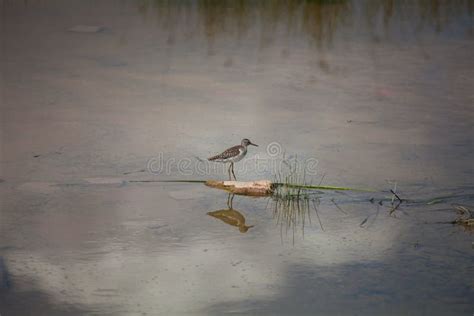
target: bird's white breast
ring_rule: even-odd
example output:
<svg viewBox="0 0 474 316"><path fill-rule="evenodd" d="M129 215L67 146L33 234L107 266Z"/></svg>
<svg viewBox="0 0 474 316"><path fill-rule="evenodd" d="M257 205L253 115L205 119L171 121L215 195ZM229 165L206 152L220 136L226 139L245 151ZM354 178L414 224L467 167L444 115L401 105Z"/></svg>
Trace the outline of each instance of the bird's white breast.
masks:
<svg viewBox="0 0 474 316"><path fill-rule="evenodd" d="M228 159L229 162L237 162L243 159L246 154L247 151L245 149L241 148L239 148L239 154L236 156Z"/></svg>

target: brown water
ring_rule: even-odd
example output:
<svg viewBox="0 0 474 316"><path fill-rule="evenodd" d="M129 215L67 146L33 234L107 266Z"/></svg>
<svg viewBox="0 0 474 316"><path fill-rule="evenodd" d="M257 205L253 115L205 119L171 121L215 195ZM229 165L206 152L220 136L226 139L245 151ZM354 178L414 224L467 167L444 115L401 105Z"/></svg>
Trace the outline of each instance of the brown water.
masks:
<svg viewBox="0 0 474 316"><path fill-rule="evenodd" d="M5 1L0 1L1 84L0 173L0 314L5 315L132 315L221 314L294 315L471 315L474 311L474 258L473 233L448 223L457 217L453 204L474 209L473 163L474 159L474 3L470 1L184 1ZM306 163L306 182L373 189L377 192L325 192L310 195L309 206L287 210L271 199L235 196L230 206L227 193L195 183L164 183L132 181L227 179L225 167L200 161L246 138L261 146L250 148L246 159L235 166L238 180L273 179L277 171L286 172L283 157ZM389 190L395 187L404 202L394 212Z"/></svg>

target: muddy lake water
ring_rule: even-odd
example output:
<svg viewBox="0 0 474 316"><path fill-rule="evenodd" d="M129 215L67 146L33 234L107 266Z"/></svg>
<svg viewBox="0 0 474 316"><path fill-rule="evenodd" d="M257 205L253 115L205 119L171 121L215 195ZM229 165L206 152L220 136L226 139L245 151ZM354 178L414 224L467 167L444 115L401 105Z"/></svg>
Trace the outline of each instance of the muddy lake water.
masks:
<svg viewBox="0 0 474 316"><path fill-rule="evenodd" d="M0 0L0 315L331 315L472 315L474 311L474 230L452 223L459 215L459 205L474 211L474 1L421 0L413 1L270 1L34 0L24 1ZM285 209L274 197L229 196L227 192L196 183L155 181L227 179L226 166L205 160L244 138L257 144L235 168L238 180L274 179L288 171L287 161L298 165L306 183L373 189L369 191L313 190L305 196L307 203ZM400 206L391 189L403 200Z"/></svg>

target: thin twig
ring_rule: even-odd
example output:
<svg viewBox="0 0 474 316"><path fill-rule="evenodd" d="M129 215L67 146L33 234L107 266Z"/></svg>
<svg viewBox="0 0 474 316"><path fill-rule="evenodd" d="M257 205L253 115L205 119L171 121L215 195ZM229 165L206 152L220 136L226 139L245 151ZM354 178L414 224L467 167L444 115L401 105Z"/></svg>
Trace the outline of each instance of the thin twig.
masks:
<svg viewBox="0 0 474 316"><path fill-rule="evenodd" d="M323 232L324 230L324 229L318 213L318 210L314 201L313 199L313 206L315 210L318 220L320 224L320 226L322 230Z"/></svg>
<svg viewBox="0 0 474 316"><path fill-rule="evenodd" d="M370 216L371 215L368 216L361 222L359 226L362 227L363 227L363 226L367 221Z"/></svg>
<svg viewBox="0 0 474 316"><path fill-rule="evenodd" d="M347 212L342 209L335 201L333 197L331 200L334 204L338 210L345 214L347 214Z"/></svg>
<svg viewBox="0 0 474 316"><path fill-rule="evenodd" d="M378 216L380 209L379 205L377 205L377 210L375 216L373 220L367 227L368 228L370 226L374 224Z"/></svg>
<svg viewBox="0 0 474 316"><path fill-rule="evenodd" d="M396 196L395 192L397 188L397 182L394 183L394 188L393 190L389 190L395 195L393 196L392 197L391 203L393 204L394 200L394 196Z"/></svg>
<svg viewBox="0 0 474 316"><path fill-rule="evenodd" d="M401 204L403 201L395 192L396 191L390 190L393 195L398 199ZM392 202L393 204L393 200L392 198Z"/></svg>
<svg viewBox="0 0 474 316"><path fill-rule="evenodd" d="M321 185L324 179L326 174L324 173L321 179L320 180L319 184L317 185L320 186Z"/></svg>
<svg viewBox="0 0 474 316"><path fill-rule="evenodd" d="M389 215L393 215L391 214L393 213L398 209L402 202L400 201L396 206L392 208L389 214Z"/></svg>

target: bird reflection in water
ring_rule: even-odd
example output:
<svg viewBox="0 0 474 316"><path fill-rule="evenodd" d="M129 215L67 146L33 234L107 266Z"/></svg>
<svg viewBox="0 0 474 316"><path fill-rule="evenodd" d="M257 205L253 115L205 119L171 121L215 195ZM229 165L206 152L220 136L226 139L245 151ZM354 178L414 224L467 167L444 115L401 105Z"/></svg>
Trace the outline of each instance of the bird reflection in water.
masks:
<svg viewBox="0 0 474 316"><path fill-rule="evenodd" d="M254 227L253 225L249 226L245 226L245 218L242 213L232 208L232 203L235 194L229 193L227 201L227 209L218 210L206 213L207 214L220 220L230 225L237 227L241 233L247 233L248 229Z"/></svg>

